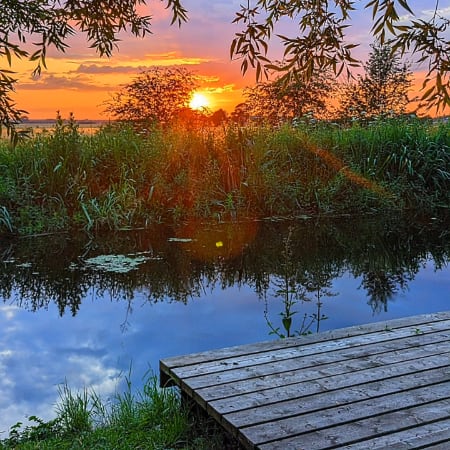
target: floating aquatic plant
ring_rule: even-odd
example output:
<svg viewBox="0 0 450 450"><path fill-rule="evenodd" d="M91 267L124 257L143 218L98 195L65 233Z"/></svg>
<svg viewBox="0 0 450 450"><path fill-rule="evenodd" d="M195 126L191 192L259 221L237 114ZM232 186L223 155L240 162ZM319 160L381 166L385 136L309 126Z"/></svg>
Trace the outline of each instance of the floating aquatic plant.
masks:
<svg viewBox="0 0 450 450"><path fill-rule="evenodd" d="M142 264L150 260L161 259L158 257L146 256L145 257L143 251L138 254L127 254L129 255L118 254L100 255L88 259L84 261L85 266L95 270L107 272L122 273L126 273L137 269Z"/></svg>

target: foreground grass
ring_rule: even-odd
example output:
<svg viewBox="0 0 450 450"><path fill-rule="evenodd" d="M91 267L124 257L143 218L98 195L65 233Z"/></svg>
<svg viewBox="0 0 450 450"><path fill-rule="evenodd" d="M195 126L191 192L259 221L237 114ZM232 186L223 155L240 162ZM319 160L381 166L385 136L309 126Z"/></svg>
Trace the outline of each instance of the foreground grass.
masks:
<svg viewBox="0 0 450 450"><path fill-rule="evenodd" d="M178 392L171 389L159 389L155 376L148 376L145 382L142 391L132 395L130 383L125 394L117 394L110 402L105 402L94 392L84 391L80 393L74 393L64 384L60 389L60 401L56 408L56 419L46 422L35 416L28 418L32 424L24 427L20 422L11 428L9 437L0 441L0 450L15 449L50 449L157 449L214 450L225 449L229 444L227 437L220 432L215 424L202 416L194 417L181 402Z"/></svg>
<svg viewBox="0 0 450 450"><path fill-rule="evenodd" d="M450 123L437 124L413 118L381 121L363 125L356 123L349 127L326 123L288 125L274 129L262 126L242 127L231 125L221 128L198 129L174 128L138 134L129 128L104 128L93 136L81 135L75 122L58 120L54 130L24 141L12 149L7 142L0 143L0 233L30 234L75 229L95 230L143 227L156 222L173 222L198 218L220 220L274 216L294 217L309 214L337 214L360 213L394 209L430 209L450 206Z"/></svg>

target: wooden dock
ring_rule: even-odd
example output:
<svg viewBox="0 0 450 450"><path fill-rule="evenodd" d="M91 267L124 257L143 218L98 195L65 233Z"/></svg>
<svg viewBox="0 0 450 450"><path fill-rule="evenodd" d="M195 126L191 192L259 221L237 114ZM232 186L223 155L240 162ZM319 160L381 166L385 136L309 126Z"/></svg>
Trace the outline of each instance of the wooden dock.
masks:
<svg viewBox="0 0 450 450"><path fill-rule="evenodd" d="M450 450L450 311L335 330L307 336L234 347L160 360L161 385L176 385L217 421L247 449L313 450L318 449L435 449Z"/></svg>

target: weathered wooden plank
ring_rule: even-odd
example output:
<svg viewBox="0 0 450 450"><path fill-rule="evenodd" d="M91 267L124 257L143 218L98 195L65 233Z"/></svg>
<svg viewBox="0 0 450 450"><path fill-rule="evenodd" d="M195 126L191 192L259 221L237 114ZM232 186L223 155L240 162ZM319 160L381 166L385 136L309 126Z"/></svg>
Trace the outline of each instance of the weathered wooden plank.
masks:
<svg viewBox="0 0 450 450"><path fill-rule="evenodd" d="M277 352L273 351L255 356L256 357L244 355L232 359L219 362L215 365L210 364L199 364L188 369L173 369L173 373L180 378L184 379L197 378L190 385L201 388L201 383L205 382L209 385L214 384L207 380L217 380L216 384L221 384L221 378L230 379L232 373L240 380L239 373L244 374L244 378L250 377L253 371L257 377L273 371L275 367L287 371L309 366L316 367L321 364L333 361L355 358L360 358L367 355L374 355L380 353L391 352L396 349L415 348L421 343L425 344L444 341L450 339L450 321L448 321L448 329L436 331L434 326L432 331L426 328L419 341L415 332L410 330L406 336L395 333L388 333L370 337L370 341L366 336L360 336L356 338L347 338L327 345L319 344L301 346L289 349L289 352Z"/></svg>
<svg viewBox="0 0 450 450"><path fill-rule="evenodd" d="M326 429L360 420L366 419L368 429L373 424L379 425L379 417L383 415L392 414L400 410L409 409L432 402L438 403L448 399L448 403L442 403L450 413L450 382L435 385L417 388L360 401L354 404L336 406L319 412L307 413L292 417L286 417L281 413L282 419L255 425L239 429L247 439L256 444L262 443L272 440L282 439L288 435L292 436L310 432L312 430Z"/></svg>
<svg viewBox="0 0 450 450"><path fill-rule="evenodd" d="M307 433L299 435L293 434L291 429L284 429L284 439L267 434L265 442L256 443L257 448L261 450L298 450L302 448L310 450L321 450L331 448L343 448L347 445L364 440L368 440L391 433L416 429L420 434L420 429L423 425L439 421L446 421L450 416L450 398L434 402L374 416L366 419L358 420L332 427L328 427L316 430L313 426ZM255 442L251 439L246 441L247 448L253 448ZM248 438L247 431L243 430L243 437Z"/></svg>
<svg viewBox="0 0 450 450"><path fill-rule="evenodd" d="M312 411L330 406L330 404L345 404L358 398L367 398L395 391L397 383L402 383L408 388L413 385L421 386L441 381L446 376L442 372L442 367L417 373L397 376L388 379L381 377L373 382L371 377L368 382L354 385L351 380L338 380L334 386L333 379L328 380L331 389L323 390L322 386L309 383L305 386L301 385L294 386L294 389L286 389L282 387L277 389L262 391L258 393L258 397L254 402L249 394L244 400L239 397L210 403L209 407L219 412L217 418L223 415L225 419L234 422L238 422L240 416L247 416L253 421L266 420L271 418L272 413L266 412L264 408L283 402L288 402L284 407L289 408L291 404L294 412L296 404L300 411ZM426 382L423 377L427 377ZM232 404L233 399L236 404Z"/></svg>
<svg viewBox="0 0 450 450"><path fill-rule="evenodd" d="M352 381L352 387L356 384L352 378L350 381L345 373L343 376L327 378L328 377L321 378L319 383L309 380L305 377L301 378L300 382L291 384L284 383L280 386L276 386L272 383L256 392L253 382L247 386L245 382L238 384L242 390L241 395L226 395L227 393L222 390L222 397L211 400L209 391L201 390L198 394L203 396L205 400L209 400L210 406L220 411L225 414L242 409L251 408L263 404L271 403L313 394L320 386L320 391L326 390L328 392L337 389L343 389ZM432 358L428 360L423 364L418 362L416 373L411 373L411 366L405 369L398 365L391 368L388 377L385 371L371 371L365 374L359 373L359 384L363 384L369 382L387 378L395 378L399 376L404 376L406 369L406 374L416 378L420 378L426 376L425 371L430 367L434 368L437 367L446 368L448 364L445 359L445 355L450 356L442 350L445 344L448 350L449 345L446 343L436 348L436 358Z"/></svg>
<svg viewBox="0 0 450 450"><path fill-rule="evenodd" d="M409 347L378 353L375 349L371 352L361 348L358 356L346 358L345 352L335 352L331 355L320 354L309 358L295 357L288 361L269 363L243 368L237 368L211 374L207 374L185 379L184 380L191 388L200 389L253 378L259 378L270 375L290 373L299 369L306 374L313 373L322 376L333 374L334 369L338 373L364 368L390 364L399 361L405 361L419 357L436 354L436 348L440 347L441 351L445 351L445 346L450 349L448 342L450 336L441 341L419 347Z"/></svg>
<svg viewBox="0 0 450 450"><path fill-rule="evenodd" d="M231 358L237 355L257 353L262 351L279 350L298 345L299 338L288 338L288 339L269 341L214 350L209 352L203 352L167 358L160 360L160 369L163 374L170 375L169 370L175 368L224 359ZM396 319L386 322L377 322L362 326L356 326L323 332L319 334L301 337L302 345L311 343L331 341L346 337L350 335L355 336L362 334L377 333L386 329L395 330L396 328L409 327L419 327L429 323L435 323L450 319L450 311L445 312L415 316L400 319Z"/></svg>
<svg viewBox="0 0 450 450"><path fill-rule="evenodd" d="M292 392L288 400L278 400L277 395L277 389L263 404L250 408L243 408L239 398L233 398L235 405L225 405L234 412L225 413L223 408L215 408L223 417L223 422L227 429L231 429L231 427L240 428L266 422L277 420L281 417L285 418L346 405L353 405L362 400L385 396L391 394L413 390L417 388L425 388L449 380L450 372L442 369L434 369L423 372L405 375L373 382L355 385L310 395L305 395L300 387L296 392ZM213 408L217 405L212 402L209 407Z"/></svg>
<svg viewBox="0 0 450 450"><path fill-rule="evenodd" d="M447 366L448 364L449 352L418 359L397 360L397 362L385 365L375 363L369 360L353 360L342 365L335 363L328 371L324 368L316 371L312 369L301 370L252 378L250 387L245 379L236 380L220 385L215 385L204 388L195 388L190 384L192 380L183 381L183 387L189 395L195 391L196 398L209 402L227 397L242 395L249 393L256 396L258 391L270 388L285 387L290 390L289 385L296 385L303 390L311 386L318 387L323 391L331 389L338 383L348 383L350 376L356 372L359 377L358 382L362 383L373 379L381 379L422 370L429 368ZM351 377L353 382L357 383L355 379ZM298 386L298 382L303 385ZM306 385L309 380L310 384Z"/></svg>
<svg viewBox="0 0 450 450"><path fill-rule="evenodd" d="M277 341L280 347L274 346L272 342L268 349L260 348L258 352L248 352L248 346L243 346L240 353L234 347L233 356L226 357L219 357L215 360L208 361L198 364L195 356L188 365L185 357L181 357L185 364L180 367L178 361L163 360L159 363L165 370L170 369L172 376L184 379L198 375L212 374L242 367L252 367L269 362L288 360L294 357L312 355L361 346L373 343L375 339L379 343L412 336L418 333L423 334L446 330L450 332L450 320L444 320L441 322L424 324L397 328L395 329L389 326L388 330L384 330L375 334L371 333L359 334L329 341L311 342L305 338L290 339L291 344L287 349L283 346L284 340Z"/></svg>
<svg viewBox="0 0 450 450"><path fill-rule="evenodd" d="M365 440L355 444L344 445L342 448L348 450L388 450L422 449L426 447L427 450L433 449L438 450L448 450L450 447L450 416L439 421L421 425L419 428L414 428L392 433L374 438L375 439Z"/></svg>

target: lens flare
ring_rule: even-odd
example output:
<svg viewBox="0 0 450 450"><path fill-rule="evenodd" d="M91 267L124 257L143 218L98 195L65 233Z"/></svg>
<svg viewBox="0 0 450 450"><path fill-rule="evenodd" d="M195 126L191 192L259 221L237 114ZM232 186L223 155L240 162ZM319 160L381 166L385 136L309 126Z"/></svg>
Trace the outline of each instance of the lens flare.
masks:
<svg viewBox="0 0 450 450"><path fill-rule="evenodd" d="M209 107L210 103L208 99L204 94L197 92L195 92L192 97L189 104L189 107L194 110L199 110L204 109Z"/></svg>
<svg viewBox="0 0 450 450"><path fill-rule="evenodd" d="M228 260L242 254L249 245L251 245L255 238L258 230L258 222L253 221L247 222L226 223L211 225L207 225L200 223L191 222L180 226L176 232L177 241L185 243L184 248L194 260L206 262L213 261L219 258L222 260Z"/></svg>

